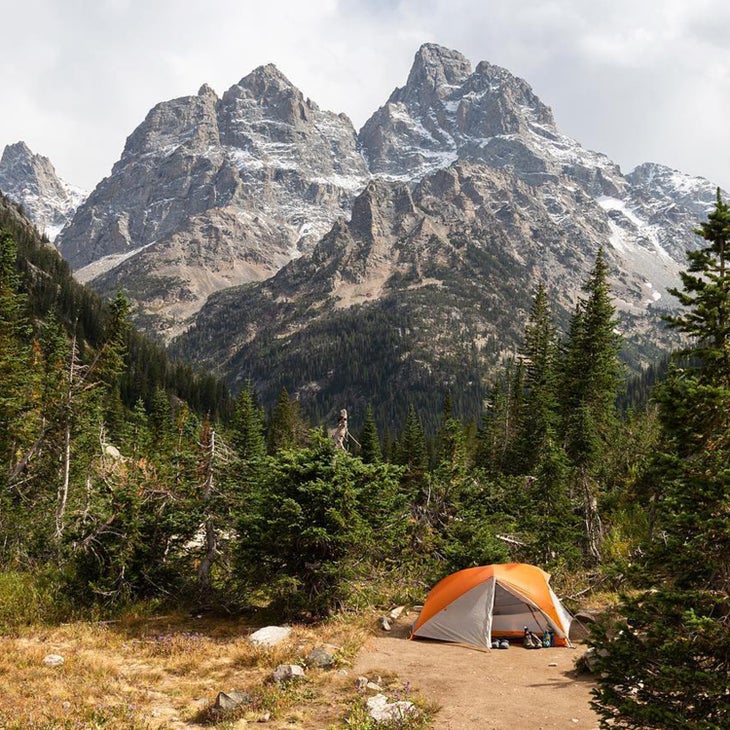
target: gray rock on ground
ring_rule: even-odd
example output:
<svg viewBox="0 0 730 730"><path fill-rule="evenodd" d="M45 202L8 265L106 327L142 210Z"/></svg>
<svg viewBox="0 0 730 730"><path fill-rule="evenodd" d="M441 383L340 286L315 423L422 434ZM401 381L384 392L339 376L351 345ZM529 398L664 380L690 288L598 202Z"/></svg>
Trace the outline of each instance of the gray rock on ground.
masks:
<svg viewBox="0 0 730 730"><path fill-rule="evenodd" d="M231 710L243 704L247 704L251 703L253 699L251 695L245 692L238 690L231 690L227 692L219 692L214 705L215 709L224 710Z"/></svg>
<svg viewBox="0 0 730 730"><path fill-rule="evenodd" d="M278 645L290 636L291 632L291 628L286 626L266 626L252 633L248 638L255 645L271 647Z"/></svg>
<svg viewBox="0 0 730 730"><path fill-rule="evenodd" d="M335 660L334 656L322 647L316 647L307 655L306 660L307 666L327 669L333 667Z"/></svg>
<svg viewBox="0 0 730 730"><path fill-rule="evenodd" d="M281 683L306 676L304 668L298 665L288 664L282 664L277 666L273 673L273 678L276 683Z"/></svg>
<svg viewBox="0 0 730 730"><path fill-rule="evenodd" d="M413 702L403 700L399 701L389 702L387 697L382 694L378 694L367 700L368 715L377 723L386 722L396 722L401 721L410 716L417 714L418 711Z"/></svg>

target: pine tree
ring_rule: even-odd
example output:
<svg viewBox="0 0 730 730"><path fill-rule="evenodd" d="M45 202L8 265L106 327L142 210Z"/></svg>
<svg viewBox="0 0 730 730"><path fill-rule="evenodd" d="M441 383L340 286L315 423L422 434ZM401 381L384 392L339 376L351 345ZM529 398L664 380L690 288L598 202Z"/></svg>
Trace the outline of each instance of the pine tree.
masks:
<svg viewBox="0 0 730 730"><path fill-rule="evenodd" d="M522 362L507 362L502 373L498 376L490 394L489 408L483 416L477 439L476 463L492 476L520 473L520 464L517 456L520 446L519 437L523 429L522 421L524 414L524 366Z"/></svg>
<svg viewBox="0 0 730 730"><path fill-rule="evenodd" d="M249 381L245 388L240 392L235 401L233 418L231 424L231 445L240 459L246 462L254 462L261 461L266 453L266 446L263 431L263 414L257 403L254 391Z"/></svg>
<svg viewBox="0 0 730 730"><path fill-rule="evenodd" d="M269 423L267 444L269 453L272 454L279 450L301 445L306 441L306 428L299 412L299 405L296 401L292 401L285 386L280 393Z"/></svg>
<svg viewBox="0 0 730 730"><path fill-rule="evenodd" d="M426 469L428 460L425 434L420 420L414 406L410 405L405 425L396 446L396 462L407 467L410 472L422 472Z"/></svg>
<svg viewBox="0 0 730 730"><path fill-rule="evenodd" d="M10 479L6 466L12 471L18 458L23 452L28 437L23 416L31 407L31 352L28 346L29 324L25 315L26 299L20 292L20 281L16 271L17 250L14 238L6 231L0 229L0 462L2 471L0 475L0 488Z"/></svg>
<svg viewBox="0 0 730 730"><path fill-rule="evenodd" d="M601 560L600 545L602 537L602 526L598 509L599 490L597 480L603 450L615 431L617 424L616 400L621 380L622 368L618 357L621 339L616 333L615 309L612 303L608 281L608 268L602 249L599 249L594 268L584 287L587 296L579 302L571 322L563 360L560 394L562 409L562 431L565 449L573 468L576 494L582 500L587 552L592 561Z"/></svg>
<svg viewBox="0 0 730 730"><path fill-rule="evenodd" d="M127 343L131 327L129 316L129 303L121 289L108 307L108 316L105 331L105 339L93 363L93 375L105 388L104 407L104 416L105 424L114 439L121 433L125 410L121 397L121 387L122 379L127 367L128 348Z"/></svg>
<svg viewBox="0 0 730 730"><path fill-rule="evenodd" d="M708 380L714 384L730 385L730 294L730 278L727 270L730 253L728 239L730 228L730 208L722 199L718 188L715 208L696 232L709 242L708 246L687 254L690 264L687 271L681 273L683 290L668 290L689 310L677 316L667 318L669 326L689 335L693 341L688 353L700 359L703 365L696 373L699 378Z"/></svg>
<svg viewBox="0 0 730 730"><path fill-rule="evenodd" d="M361 447L360 455L364 463L375 464L380 463L383 461L380 440L374 419L371 405L368 404L362 429L359 434L359 440Z"/></svg>
<svg viewBox="0 0 730 730"><path fill-rule="evenodd" d="M728 314L730 310L730 276L727 270L727 242L730 235L730 212L718 193L716 208L698 232L710 243L704 250L688 254L691 273L682 276L684 288L679 297L686 310L672 319L672 324L695 338L658 391L661 439L650 474L659 483L656 527L645 566L651 589L627 599L621 613L630 619L600 626L593 639L598 651L599 686L595 704L606 726L632 728L681 728L689 730L717 730L730 726L730 486L730 386Z"/></svg>
<svg viewBox="0 0 730 730"><path fill-rule="evenodd" d="M525 389L523 416L519 437L520 443L517 449L523 473L530 474L540 459L545 447L556 443L559 414L557 393L558 381L558 342L556 330L552 320L546 292L544 286L540 285L535 295L525 329L524 342L521 352L525 365L524 381Z"/></svg>

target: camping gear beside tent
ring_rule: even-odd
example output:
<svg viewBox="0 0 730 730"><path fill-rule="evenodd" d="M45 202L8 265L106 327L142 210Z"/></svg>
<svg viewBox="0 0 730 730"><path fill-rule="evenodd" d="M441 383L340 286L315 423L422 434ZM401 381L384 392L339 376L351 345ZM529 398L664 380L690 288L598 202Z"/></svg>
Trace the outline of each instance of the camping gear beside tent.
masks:
<svg viewBox="0 0 730 730"><path fill-rule="evenodd" d="M465 569L444 578L431 590L411 634L411 638L427 638L487 647L491 647L493 639L522 639L525 628L541 637L545 631L553 631L555 646L571 645L568 638L572 618L549 586L549 574L535 566L517 563L482 566Z"/></svg>

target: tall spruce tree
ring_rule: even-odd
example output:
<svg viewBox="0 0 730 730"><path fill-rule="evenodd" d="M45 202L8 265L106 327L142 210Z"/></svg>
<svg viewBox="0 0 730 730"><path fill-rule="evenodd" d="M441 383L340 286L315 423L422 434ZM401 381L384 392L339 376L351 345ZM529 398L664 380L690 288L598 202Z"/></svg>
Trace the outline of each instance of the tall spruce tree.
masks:
<svg viewBox="0 0 730 730"><path fill-rule="evenodd" d="M359 440L361 447L360 455L364 463L374 464L381 463L383 459L379 436L373 414L371 405L368 403L364 423L359 435Z"/></svg>
<svg viewBox="0 0 730 730"><path fill-rule="evenodd" d="M535 294L525 329L524 342L521 352L525 365L524 385L525 389L523 416L518 451L523 473L530 474L539 462L547 447L551 448L557 443L558 410L558 342L556 329L553 323L545 287L541 284Z"/></svg>
<svg viewBox="0 0 730 730"><path fill-rule="evenodd" d="M516 364L510 360L498 376L491 390L488 409L483 416L477 438L476 463L492 476L520 473L520 466L517 454L519 447L519 436L522 430L522 419L524 415L524 365L520 360Z"/></svg>
<svg viewBox="0 0 730 730"><path fill-rule="evenodd" d="M622 614L630 619L600 626L593 639L598 651L599 684L595 704L605 727L710 730L730 727L730 458L730 333L728 329L730 310L730 275L727 269L730 211L718 194L716 207L698 232L709 244L701 250L687 255L691 263L678 296L686 310L670 320L673 326L693 337L658 392L662 440L651 471L658 485L657 525L652 543L648 546L646 566L649 589L626 600Z"/></svg>
<svg viewBox="0 0 730 730"><path fill-rule="evenodd" d="M521 354L524 364L524 403L514 460L525 477L525 490L530 508L523 521L535 544L532 553L536 561L544 565L568 564L577 560L575 546L578 530L569 494L568 461L559 437L559 412L558 397L559 371L557 331L553 323L546 290L541 284L535 294L526 326Z"/></svg>
<svg viewBox="0 0 730 730"><path fill-rule="evenodd" d="M617 424L616 400L621 382L622 370L619 358L621 339L616 330L615 308L612 303L608 279L608 268L603 251L599 249L594 267L584 287L586 295L578 304L572 318L562 366L561 398L563 443L573 468L575 495L582 501L587 553L590 559L597 561L601 559L600 547L602 528L598 510L599 487L597 479L601 464L602 452L615 431Z"/></svg>

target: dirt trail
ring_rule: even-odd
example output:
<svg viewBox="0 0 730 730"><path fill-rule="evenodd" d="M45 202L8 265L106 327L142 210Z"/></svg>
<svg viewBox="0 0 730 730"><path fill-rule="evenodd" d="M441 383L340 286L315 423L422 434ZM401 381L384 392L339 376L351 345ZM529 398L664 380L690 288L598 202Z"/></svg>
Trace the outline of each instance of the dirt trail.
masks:
<svg viewBox="0 0 730 730"><path fill-rule="evenodd" d="M361 650L354 667L356 675L397 674L404 682L408 681L413 689L441 706L433 726L439 730L551 730L561 728L575 728L579 730L594 730L598 728L598 718L589 705L593 681L576 675L573 670L575 658L583 651L583 647L528 650L514 644L507 650L482 651L433 641L409 641L408 636L411 617L400 621L392 631L373 637Z"/></svg>

